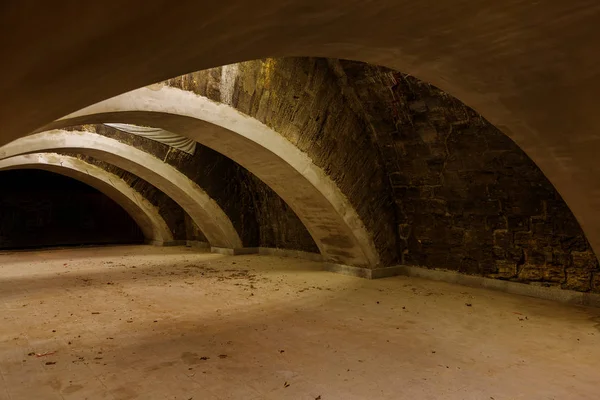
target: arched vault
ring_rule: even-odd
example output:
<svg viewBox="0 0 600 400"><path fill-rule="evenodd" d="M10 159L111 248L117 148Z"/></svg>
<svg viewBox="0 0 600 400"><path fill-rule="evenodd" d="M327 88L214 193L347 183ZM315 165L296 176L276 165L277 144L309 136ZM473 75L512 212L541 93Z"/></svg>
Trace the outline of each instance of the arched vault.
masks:
<svg viewBox="0 0 600 400"><path fill-rule="evenodd" d="M227 216L214 200L207 195L199 186L173 167L145 152L113 139L90 132L56 130L27 136L12 142L0 148L0 159L22 154L55 151L70 151L91 156L119 167L142 178L169 196L186 211L202 232L211 246L220 248L237 249L242 247L241 239Z"/></svg>
<svg viewBox="0 0 600 400"><path fill-rule="evenodd" d="M339 0L243 1L223 2L183 1L174 6L163 1L144 2L143 12L138 4L107 0L88 5L83 13L78 2L36 4L35 13L27 2L14 2L0 13L0 39L5 60L0 78L0 144L24 135L68 113L126 91L193 71L264 57L305 56L351 59L389 67L433 84L470 106L514 140L541 169L563 197L579 221L593 247L600 249L600 187L597 155L600 151L600 116L597 110L597 98L600 91L600 57L596 51L600 34L600 3L596 0L493 1L451 0L424 1L402 0L351 1L341 8Z"/></svg>
<svg viewBox="0 0 600 400"><path fill-rule="evenodd" d="M115 122L158 127L186 136L224 155L243 166L273 189L294 211L302 221L325 258L330 262L360 266L375 266L379 264L379 256L372 239L356 211L332 179L305 154L281 135L259 121L241 113L231 106L215 102L205 97L183 90L164 85L156 85L127 93L86 108L54 122L48 127L57 128L85 124Z"/></svg>

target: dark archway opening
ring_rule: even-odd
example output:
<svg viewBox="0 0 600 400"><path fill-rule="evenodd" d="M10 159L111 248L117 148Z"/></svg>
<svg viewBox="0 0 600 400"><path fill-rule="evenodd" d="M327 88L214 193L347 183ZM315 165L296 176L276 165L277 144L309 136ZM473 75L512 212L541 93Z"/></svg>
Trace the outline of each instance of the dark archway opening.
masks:
<svg viewBox="0 0 600 400"><path fill-rule="evenodd" d="M139 227L123 208L98 190L76 180L55 173L39 170L15 170L0 172L0 249L17 249L60 246L104 244L126 244L143 243L144 237Z"/></svg>

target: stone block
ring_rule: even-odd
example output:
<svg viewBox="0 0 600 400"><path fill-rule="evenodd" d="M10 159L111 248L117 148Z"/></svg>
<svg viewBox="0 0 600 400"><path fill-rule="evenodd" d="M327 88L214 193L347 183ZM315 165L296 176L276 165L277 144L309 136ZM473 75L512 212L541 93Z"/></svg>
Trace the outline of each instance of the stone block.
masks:
<svg viewBox="0 0 600 400"><path fill-rule="evenodd" d="M530 246L532 242L532 234L533 233L529 232L519 231L521 232L515 232L514 237L514 241L515 245L526 247L524 246Z"/></svg>
<svg viewBox="0 0 600 400"><path fill-rule="evenodd" d="M399 186L393 186L393 196L398 199L398 198L405 201L407 199L420 199L421 197L420 192L420 188L416 186L404 185Z"/></svg>
<svg viewBox="0 0 600 400"><path fill-rule="evenodd" d="M426 102L422 100L416 100L418 101L413 101L408 104L410 110L416 113L424 113L428 111L428 108Z"/></svg>
<svg viewBox="0 0 600 400"><path fill-rule="evenodd" d="M461 246L464 244L465 238L465 232L464 228L456 227L451 227L447 232L447 241L449 245L454 246Z"/></svg>
<svg viewBox="0 0 600 400"><path fill-rule="evenodd" d="M538 265L544 265L546 261L546 257L544 252L534 248L532 249L530 248L525 251L526 257L526 262L527 264Z"/></svg>
<svg viewBox="0 0 600 400"><path fill-rule="evenodd" d="M436 132L436 128L429 124L424 125L417 128L417 133L423 142L429 144L434 143L441 138L439 137L437 130Z"/></svg>
<svg viewBox="0 0 600 400"><path fill-rule="evenodd" d="M554 232L553 225L551 222L537 219L532 220L532 230L535 236L552 235Z"/></svg>
<svg viewBox="0 0 600 400"><path fill-rule="evenodd" d="M439 174L441 173L444 167L445 162L445 158L439 155L435 155L425 160L429 169L432 173Z"/></svg>
<svg viewBox="0 0 600 400"><path fill-rule="evenodd" d="M559 239L561 248L567 252L584 252L590 248L587 241L581 234L576 236L564 236Z"/></svg>
<svg viewBox="0 0 600 400"><path fill-rule="evenodd" d="M446 160L445 167L444 169L445 173L450 172L455 172L465 169L462 157L456 154L448 154Z"/></svg>
<svg viewBox="0 0 600 400"><path fill-rule="evenodd" d="M496 182L492 184L488 184L487 188L488 190L488 195L493 199L504 200L508 199L509 195L509 192L505 186L498 182Z"/></svg>
<svg viewBox="0 0 600 400"><path fill-rule="evenodd" d="M592 272L588 270L583 269L574 267L567 267L566 270L566 280L562 287L564 289L579 291L589 291L591 288Z"/></svg>
<svg viewBox="0 0 600 400"><path fill-rule="evenodd" d="M404 186L408 185L409 179L404 173L397 172L393 172L389 174L389 179L392 186Z"/></svg>
<svg viewBox="0 0 600 400"><path fill-rule="evenodd" d="M592 278L591 291L592 289L593 292L600 293L600 272L594 272Z"/></svg>
<svg viewBox="0 0 600 400"><path fill-rule="evenodd" d="M513 246L513 233L507 230L503 229L501 230L496 230L493 232L494 240L494 244L499 247L505 249L509 248Z"/></svg>
<svg viewBox="0 0 600 400"><path fill-rule="evenodd" d="M424 265L429 267L436 268L445 267L447 263L448 253L448 248L442 247L432 246L427 249L425 260L425 264Z"/></svg>
<svg viewBox="0 0 600 400"><path fill-rule="evenodd" d="M456 271L460 270L465 254L460 248L456 249L451 249L449 253L448 254L446 262L446 268Z"/></svg>
<svg viewBox="0 0 600 400"><path fill-rule="evenodd" d="M508 213L516 215L531 216L539 215L543 214L544 210L543 204L541 199L528 195L526 192L517 197L510 197L503 202L503 209ZM550 231L552 228L550 223L550 225Z"/></svg>
<svg viewBox="0 0 600 400"><path fill-rule="evenodd" d="M543 279L544 275L544 269L541 265L524 264L518 274L519 280L528 281L539 281Z"/></svg>
<svg viewBox="0 0 600 400"><path fill-rule="evenodd" d="M507 229L507 222L506 217L497 215L492 215L490 216L486 216L486 225L488 229L492 230Z"/></svg>
<svg viewBox="0 0 600 400"><path fill-rule="evenodd" d="M565 282L565 267L558 265L546 265L543 270L543 275L542 279L545 281L557 283L561 283Z"/></svg>
<svg viewBox="0 0 600 400"><path fill-rule="evenodd" d="M510 261L502 260L496 260L497 273L497 277L507 279L515 277L517 274L517 267L516 263Z"/></svg>
<svg viewBox="0 0 600 400"><path fill-rule="evenodd" d="M567 267L572 265L572 261L570 253L560 251L560 248L559 250L555 250L553 249L552 255L552 259L550 262L551 264L564 267Z"/></svg>
<svg viewBox="0 0 600 400"><path fill-rule="evenodd" d="M448 213L448 209L446 201L437 199L422 199L419 203L419 212L422 213L441 215L445 215Z"/></svg>
<svg viewBox="0 0 600 400"><path fill-rule="evenodd" d="M505 260L506 258L507 253L506 252L502 247L494 246L493 251L494 258L497 260Z"/></svg>
<svg viewBox="0 0 600 400"><path fill-rule="evenodd" d="M588 271L598 270L598 262L596 257L593 252L589 251L590 252L573 252L571 253L573 264L573 268Z"/></svg>
<svg viewBox="0 0 600 400"><path fill-rule="evenodd" d="M435 186L423 186L419 187L420 195L420 197L424 199L431 198L435 198L435 189L440 186L437 185ZM447 201L444 199L440 199L438 200Z"/></svg>
<svg viewBox="0 0 600 400"><path fill-rule="evenodd" d="M519 248L509 248L506 250L507 254L507 259L511 260L518 264L520 264L524 263L525 257L523 249Z"/></svg>
<svg viewBox="0 0 600 400"><path fill-rule="evenodd" d="M515 232L530 231L530 221L529 217L525 216L511 215L507 215L507 219L508 229Z"/></svg>
<svg viewBox="0 0 600 400"><path fill-rule="evenodd" d="M474 275L480 273L479 264L479 263L476 259L472 258L464 258L461 263L458 271L462 273Z"/></svg>

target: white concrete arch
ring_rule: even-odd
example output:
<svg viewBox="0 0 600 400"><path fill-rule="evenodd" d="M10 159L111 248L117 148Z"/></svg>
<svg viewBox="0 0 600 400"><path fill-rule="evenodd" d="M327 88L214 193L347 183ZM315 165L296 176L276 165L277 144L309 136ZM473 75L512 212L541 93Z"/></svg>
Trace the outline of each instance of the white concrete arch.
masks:
<svg viewBox="0 0 600 400"><path fill-rule="evenodd" d="M27 136L12 142L0 148L0 159L22 154L62 150L88 155L117 166L144 179L169 196L183 208L197 225L207 239L210 245L216 248L237 249L242 248L242 242L231 221L214 200L196 184L176 169L151 155L126 144L104 136L89 132L56 130Z"/></svg>
<svg viewBox="0 0 600 400"><path fill-rule="evenodd" d="M174 241L172 232L158 211L158 209L120 178L98 167L77 158L53 153L36 153L34 154L21 155L0 160L0 171L20 169L35 169L49 171L75 179L95 188L120 205L132 218L138 224L148 243L155 245L171 245Z"/></svg>
<svg viewBox="0 0 600 400"><path fill-rule="evenodd" d="M250 117L225 104L219 103L193 93L161 84L157 84L121 95L81 110L55 122L49 127L62 127L81 124L115 122L159 127L188 137L225 155L249 170L274 190L294 211L303 222L326 260L336 263L361 266L374 266L379 264L379 256L371 236L349 201L323 170L313 163L309 157L281 135L256 119Z"/></svg>

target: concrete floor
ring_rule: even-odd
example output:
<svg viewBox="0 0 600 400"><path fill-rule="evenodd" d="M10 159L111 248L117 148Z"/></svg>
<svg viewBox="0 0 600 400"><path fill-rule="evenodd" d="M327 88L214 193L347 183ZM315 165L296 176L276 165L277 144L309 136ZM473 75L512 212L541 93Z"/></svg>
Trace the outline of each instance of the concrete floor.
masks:
<svg viewBox="0 0 600 400"><path fill-rule="evenodd" d="M558 303L413 278L400 277L371 281L320 271L317 262L262 256L228 256L200 253L190 249L131 246L6 253L0 254L0 399L182 399L187 400L238 399L346 399L495 399L599 399L600 374L600 310L566 306Z"/></svg>

